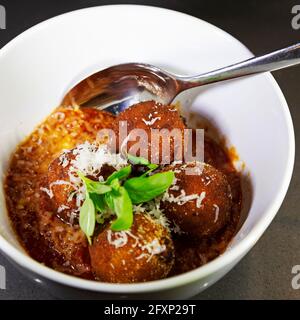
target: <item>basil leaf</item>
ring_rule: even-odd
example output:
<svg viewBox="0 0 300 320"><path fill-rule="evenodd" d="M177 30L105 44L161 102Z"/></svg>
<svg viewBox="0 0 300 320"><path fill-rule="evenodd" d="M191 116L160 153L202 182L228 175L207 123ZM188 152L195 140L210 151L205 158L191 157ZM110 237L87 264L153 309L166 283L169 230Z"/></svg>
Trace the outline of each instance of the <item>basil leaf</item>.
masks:
<svg viewBox="0 0 300 320"><path fill-rule="evenodd" d="M149 170L142 174L140 177L145 177L149 175L149 173L153 171L158 168L158 165L154 164L151 164L148 166Z"/></svg>
<svg viewBox="0 0 300 320"><path fill-rule="evenodd" d="M143 165L147 166L151 163L148 160L142 157L138 157L128 154L127 153L127 157L130 162L136 165Z"/></svg>
<svg viewBox="0 0 300 320"><path fill-rule="evenodd" d="M151 170L152 171L158 168L159 166L160 165L149 163L151 164L147 165L150 170L149 171Z"/></svg>
<svg viewBox="0 0 300 320"><path fill-rule="evenodd" d="M91 236L93 235L95 227L96 221L95 213L95 209L93 201L88 197L87 197L84 202L80 210L80 214L79 221L80 227L87 237L89 242L90 245L91 243Z"/></svg>
<svg viewBox="0 0 300 320"><path fill-rule="evenodd" d="M106 210L106 205L104 197L101 193L101 195L94 193L92 193L89 195L94 204L96 211L101 212Z"/></svg>
<svg viewBox="0 0 300 320"><path fill-rule="evenodd" d="M148 177L138 177L132 178L126 181L124 185L130 197L133 204L137 204L149 201L153 199L158 196L164 192L170 187L173 182L175 176L172 171L166 171L168 172L158 173Z"/></svg>
<svg viewBox="0 0 300 320"><path fill-rule="evenodd" d="M127 166L113 173L107 178L106 183L109 184L115 179L117 179L121 180L125 179L130 175L131 171L131 166Z"/></svg>
<svg viewBox="0 0 300 320"><path fill-rule="evenodd" d="M77 173L79 177L80 177L84 184L86 188L86 191L89 193L103 194L108 192L111 191L111 187L106 185L103 183L98 181L94 181L84 176L82 173L78 172Z"/></svg>
<svg viewBox="0 0 300 320"><path fill-rule="evenodd" d="M120 187L120 184L118 179L113 179L110 184L112 191L116 191L114 193L119 191Z"/></svg>
<svg viewBox="0 0 300 320"><path fill-rule="evenodd" d="M112 193L106 193L104 196L105 201L108 207L113 211L114 211L114 208L113 197Z"/></svg>
<svg viewBox="0 0 300 320"><path fill-rule="evenodd" d="M99 195L109 192L112 188L109 186L102 184L99 182L94 182L90 184L85 185L87 186L87 191L90 193L100 194Z"/></svg>
<svg viewBox="0 0 300 320"><path fill-rule="evenodd" d="M126 230L130 228L133 222L133 209L131 200L128 194L128 193L124 187L120 187L119 190L119 195L113 197L113 202L114 210L117 216L117 218L111 225L111 229L114 231L119 231Z"/></svg>
<svg viewBox="0 0 300 320"><path fill-rule="evenodd" d="M153 164L151 163L146 159L142 157L138 157L128 154L127 156L129 161L135 165L142 165L147 166L150 170L146 173L144 175L154 170L159 167L157 164Z"/></svg>

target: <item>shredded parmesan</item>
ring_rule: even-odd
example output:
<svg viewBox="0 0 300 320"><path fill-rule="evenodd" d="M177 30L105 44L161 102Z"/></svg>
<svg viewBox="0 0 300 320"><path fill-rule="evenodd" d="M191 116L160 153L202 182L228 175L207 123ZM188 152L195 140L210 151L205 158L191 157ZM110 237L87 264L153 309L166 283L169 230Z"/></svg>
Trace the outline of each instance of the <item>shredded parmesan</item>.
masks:
<svg viewBox="0 0 300 320"><path fill-rule="evenodd" d="M53 186L56 185L68 185L72 186L72 184L68 181L60 180L58 180L53 182L49 185L49 189L42 187L39 189L42 191L46 193L47 193L47 194L50 198L51 199L52 199L54 195L52 189Z"/></svg>
<svg viewBox="0 0 300 320"><path fill-rule="evenodd" d="M219 215L219 206L215 204L213 204L213 205L215 209L215 216L214 223L216 223L218 219Z"/></svg>
<svg viewBox="0 0 300 320"><path fill-rule="evenodd" d="M141 236L134 235L130 230L115 232L108 230L107 233L107 239L109 244L113 246L117 249L123 247L128 243L129 237L133 238L135 241L131 248L137 247L141 249L142 253L135 259L139 260L146 257L148 263L152 257L161 253L166 250L166 245L160 243L157 238L153 239L151 242L145 243L145 239ZM142 212L144 208L136 205L135 209L139 208L139 211L135 214L138 214ZM126 263L122 261L123 265Z"/></svg>
<svg viewBox="0 0 300 320"><path fill-rule="evenodd" d="M53 189L51 188L55 185L68 185L72 186L72 185L69 181L61 180L57 180L53 182L49 185L51 191Z"/></svg>
<svg viewBox="0 0 300 320"><path fill-rule="evenodd" d="M79 209L78 211L72 211L69 216L69 221L72 226L74 222L74 220L77 216L78 218L79 213Z"/></svg>
<svg viewBox="0 0 300 320"><path fill-rule="evenodd" d="M93 177L101 181L105 179L100 175L102 166L108 164L118 170L126 165L127 165L127 160L120 155L122 154L117 154L111 153L106 145L93 144L86 142L79 145L71 151L65 150L59 158L60 162L58 163L64 168L68 168L68 181L59 180L50 184L49 189L40 189L47 193L50 198L53 198L52 185L70 185L74 191L69 195L68 202L72 201L75 198L77 208L79 208L84 200L86 192L85 188L80 178L78 177L77 172L79 171L84 175ZM70 159L70 153L72 156Z"/></svg>
<svg viewBox="0 0 300 320"><path fill-rule="evenodd" d="M144 251L148 251L145 253L143 253L135 259L140 259L148 256L147 262L149 262L154 255L156 255L160 254L166 250L166 245L161 245L158 240L159 239L155 239L149 243L146 244L140 247Z"/></svg>
<svg viewBox="0 0 300 320"><path fill-rule="evenodd" d="M202 204L202 202L205 198L206 196L206 192L201 192L200 196L197 198L196 203L197 208L200 208Z"/></svg>
<svg viewBox="0 0 300 320"><path fill-rule="evenodd" d="M184 191L182 188L181 193L181 194L176 197L172 194L168 194L170 193L167 191L165 193L162 199L164 201L166 201L172 203L176 203L179 205L183 205L188 202L191 201L196 200L196 204L197 208L200 208L204 199L206 195L206 193L205 192L201 192L201 194L196 194L186 195L185 189Z"/></svg>
<svg viewBox="0 0 300 320"><path fill-rule="evenodd" d="M52 190L42 187L39 189L44 192L48 195L50 199L52 199L54 195L53 194Z"/></svg>
<svg viewBox="0 0 300 320"><path fill-rule="evenodd" d="M152 119L148 121L144 119L141 120L148 126L151 126L152 125L157 121L161 119L161 117L155 117L157 118L152 118Z"/></svg>
<svg viewBox="0 0 300 320"><path fill-rule="evenodd" d="M129 236L136 240L135 244L132 246L134 247L138 244L139 240L139 238L134 235L129 231L128 230L124 231L114 232L112 230L108 230L107 233L107 239L109 243L110 244L114 246L116 247L114 248L119 248L125 246L128 242L128 236Z"/></svg>
<svg viewBox="0 0 300 320"><path fill-rule="evenodd" d="M87 142L78 146L73 151L74 156L75 154L75 159L71 161L72 166L86 175L93 176L97 175L104 164L108 164L118 170L127 164L127 160L123 158L120 154L111 153L106 145L99 146L95 144L91 144Z"/></svg>
<svg viewBox="0 0 300 320"><path fill-rule="evenodd" d="M60 213L65 210L66 210L71 208L65 205L60 205L57 210L58 213Z"/></svg>
<svg viewBox="0 0 300 320"><path fill-rule="evenodd" d="M163 212L163 209L160 208L161 201L161 197L158 197L148 202L143 203L139 205L135 205L133 206L133 210L135 214L142 213L147 213L147 215L151 217L155 222L161 225L168 230L170 230L169 226L170 222Z"/></svg>
<svg viewBox="0 0 300 320"><path fill-rule="evenodd" d="M60 163L60 165L64 168L66 168L69 164L69 160L68 160L66 152L65 152L59 157Z"/></svg>

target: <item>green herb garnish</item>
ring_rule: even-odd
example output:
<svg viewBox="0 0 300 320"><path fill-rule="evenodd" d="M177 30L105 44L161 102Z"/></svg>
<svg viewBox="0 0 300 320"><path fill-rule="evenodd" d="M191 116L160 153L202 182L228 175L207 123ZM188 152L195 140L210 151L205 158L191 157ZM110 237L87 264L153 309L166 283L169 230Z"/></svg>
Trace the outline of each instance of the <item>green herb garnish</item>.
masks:
<svg viewBox="0 0 300 320"><path fill-rule="evenodd" d="M132 178L128 180L124 183L124 186L128 192L131 198L133 204L137 204L149 201L160 195L168 189L172 183L174 179L174 173L171 171L161 173L157 173L151 176L147 177L144 176Z"/></svg>
<svg viewBox="0 0 300 320"><path fill-rule="evenodd" d="M119 231L126 230L130 228L133 222L133 209L131 199L128 194L127 190L123 187L119 187L119 194L113 197L113 207L115 212L117 216L117 218L111 225L111 229L114 231Z"/></svg>
<svg viewBox="0 0 300 320"><path fill-rule="evenodd" d="M77 173L78 175L84 183L87 193L103 194L108 192L111 191L111 186L107 185L106 184L102 182L94 181L84 176L82 173L78 172Z"/></svg>
<svg viewBox="0 0 300 320"><path fill-rule="evenodd" d="M157 168L158 168L158 166L157 164L153 164L151 163L146 159L142 157L138 157L128 154L127 155L128 159L132 164L137 165L143 165L148 167L149 169L154 170Z"/></svg>
<svg viewBox="0 0 300 320"><path fill-rule="evenodd" d="M113 173L107 178L106 183L108 184L115 179L117 179L121 180L125 179L130 175L131 171L131 167L130 165L120 169L120 170Z"/></svg>
<svg viewBox="0 0 300 320"><path fill-rule="evenodd" d="M80 217L79 221L80 227L87 237L88 240L91 245L91 237L94 233L95 227L96 222L95 209L94 203L90 197L86 198L80 210Z"/></svg>
<svg viewBox="0 0 300 320"><path fill-rule="evenodd" d="M133 164L138 165L143 165L148 166L150 163L146 158L133 156L134 155L127 154L127 157L129 161Z"/></svg>
<svg viewBox="0 0 300 320"><path fill-rule="evenodd" d="M94 181L86 177L80 171L78 174L84 184L86 192L85 200L80 210L80 216L79 221L80 227L87 237L90 244L95 229L96 223L103 224L108 216L115 214L117 218L111 223L111 230L116 231L129 230L133 222L133 204L138 204L149 201L165 192L170 186L174 179L174 173L170 171L148 175L153 171L158 168L158 165L150 163L147 159L128 155L129 161L135 165L143 165L148 167L148 171L138 177L129 178L133 167L129 165L113 173L104 182Z"/></svg>

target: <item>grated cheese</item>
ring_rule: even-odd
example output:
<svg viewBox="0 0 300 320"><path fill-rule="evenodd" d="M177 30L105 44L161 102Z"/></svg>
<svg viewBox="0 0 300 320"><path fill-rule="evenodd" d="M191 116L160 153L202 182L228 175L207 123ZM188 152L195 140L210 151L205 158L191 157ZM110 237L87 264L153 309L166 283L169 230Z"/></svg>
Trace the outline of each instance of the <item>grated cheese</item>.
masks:
<svg viewBox="0 0 300 320"><path fill-rule="evenodd" d="M108 230L107 233L107 239L109 243L110 244L114 246L116 247L114 248L119 248L125 246L128 242L128 236L129 236L136 240L135 244L133 246L135 248L139 241L139 238L134 235L129 231L128 230L124 231L114 232L112 230ZM115 238L113 241L113 237Z"/></svg>
<svg viewBox="0 0 300 320"><path fill-rule="evenodd" d="M173 186L169 188L169 190L173 191L177 191L181 188L177 185L173 185Z"/></svg>
<svg viewBox="0 0 300 320"><path fill-rule="evenodd" d="M41 187L40 190L44 192L48 195L51 200L54 196L52 188L55 185L67 185L74 186L68 181L62 180L58 180L53 182L49 185L49 189L47 188Z"/></svg>
<svg viewBox="0 0 300 320"><path fill-rule="evenodd" d="M158 240L159 239L155 239L149 243L146 244L140 247L144 251L148 251L145 253L143 253L135 259L140 259L146 257L148 257L147 262L149 262L154 255L156 255L160 254L166 250L166 245L161 245Z"/></svg>
<svg viewBox="0 0 300 320"><path fill-rule="evenodd" d="M101 169L104 164L108 164L118 170L127 164L127 160L123 158L120 154L111 153L106 145L101 145L91 144L87 142L78 146L73 151L74 156L75 154L75 159L71 160L71 163L73 167L80 171L84 174L88 176L93 176L98 175Z"/></svg>
<svg viewBox="0 0 300 320"><path fill-rule="evenodd" d="M212 205L215 207L215 216L214 223L216 223L218 219L219 215L219 206L215 204Z"/></svg>
<svg viewBox="0 0 300 320"><path fill-rule="evenodd" d="M52 190L51 190L47 188L41 187L40 190L44 192L48 195L50 199L52 199L54 195L53 194Z"/></svg>
<svg viewBox="0 0 300 320"><path fill-rule="evenodd" d="M106 145L93 144L86 142L79 145L71 151L65 149L63 153L59 158L60 162L59 164L64 168L68 167L68 181L59 180L52 183L51 184L48 189L43 188L42 190L47 193L50 198L53 198L52 185L69 185L75 190L69 195L68 202L72 201L75 197L76 205L79 208L85 199L86 190L80 178L78 177L77 172L79 171L86 176L90 176L96 178L100 181L104 181L104 177L100 175L102 166L108 164L118 170L126 165L127 165L127 160L122 157L121 154L117 154L111 153ZM71 152L75 159L71 159L68 156Z"/></svg>
<svg viewBox="0 0 300 320"><path fill-rule="evenodd" d="M161 119L161 117L155 117L157 118L152 118L152 119L148 121L143 118L142 120L147 126L151 126L152 125L157 121Z"/></svg>
<svg viewBox="0 0 300 320"><path fill-rule="evenodd" d="M163 212L163 209L160 208L161 201L161 197L158 197L148 202L133 206L133 210L135 214L141 213L145 213L149 216L150 216L153 221L161 225L165 228L170 231L169 224L170 226L170 222Z"/></svg>
<svg viewBox="0 0 300 320"><path fill-rule="evenodd" d="M143 258L147 258L148 263L152 257L161 253L166 250L166 245L160 243L157 238L153 239L151 242L145 243L145 239L141 237L134 235L130 230L115 232L111 230L107 230L107 239L109 244L112 245L117 249L125 246L128 242L129 237L134 238L135 242L132 246L133 248L137 247L141 249L142 253L135 259L139 260ZM138 214L144 209L139 205L134 208L139 209ZM126 263L122 261L123 265ZM149 219L153 219L150 216Z"/></svg>
<svg viewBox="0 0 300 320"><path fill-rule="evenodd" d="M66 210L71 208L65 205L60 205L57 210L58 213L60 213L65 210Z"/></svg>
<svg viewBox="0 0 300 320"><path fill-rule="evenodd" d="M202 203L202 202L205 198L206 196L206 192L201 192L201 193L197 200L196 201L196 207L199 208L201 207Z"/></svg>
<svg viewBox="0 0 300 320"><path fill-rule="evenodd" d="M196 194L186 195L185 189L184 191L182 188L181 193L181 194L176 197L172 194L168 194L170 193L167 191L165 193L162 199L164 201L166 201L172 203L176 203L179 205L183 205L188 202L191 201L196 200L196 204L197 208L200 208L204 199L206 195L206 193L205 192L201 192L201 194Z"/></svg>
<svg viewBox="0 0 300 320"><path fill-rule="evenodd" d="M69 161L67 157L67 153L65 151L59 158L60 163L59 164L64 168L65 168L69 165Z"/></svg>

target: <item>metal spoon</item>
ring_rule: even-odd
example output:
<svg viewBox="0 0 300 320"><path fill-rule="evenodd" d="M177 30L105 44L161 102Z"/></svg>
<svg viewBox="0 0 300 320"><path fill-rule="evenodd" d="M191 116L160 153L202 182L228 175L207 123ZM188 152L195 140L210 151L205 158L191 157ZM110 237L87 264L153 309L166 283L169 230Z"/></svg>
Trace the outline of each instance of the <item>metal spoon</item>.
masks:
<svg viewBox="0 0 300 320"><path fill-rule="evenodd" d="M82 81L70 90L63 99L62 105L76 105L82 107L93 107L101 109L106 109L114 113L118 113L132 105L141 101L152 100L166 104L171 103L177 95L183 91L194 87L253 74L276 70L298 64L300 63L300 44L296 44L291 46L259 57L255 57L223 68L196 76L180 76L174 75L159 68L148 64L136 63L120 64L98 72L90 76Z"/></svg>

